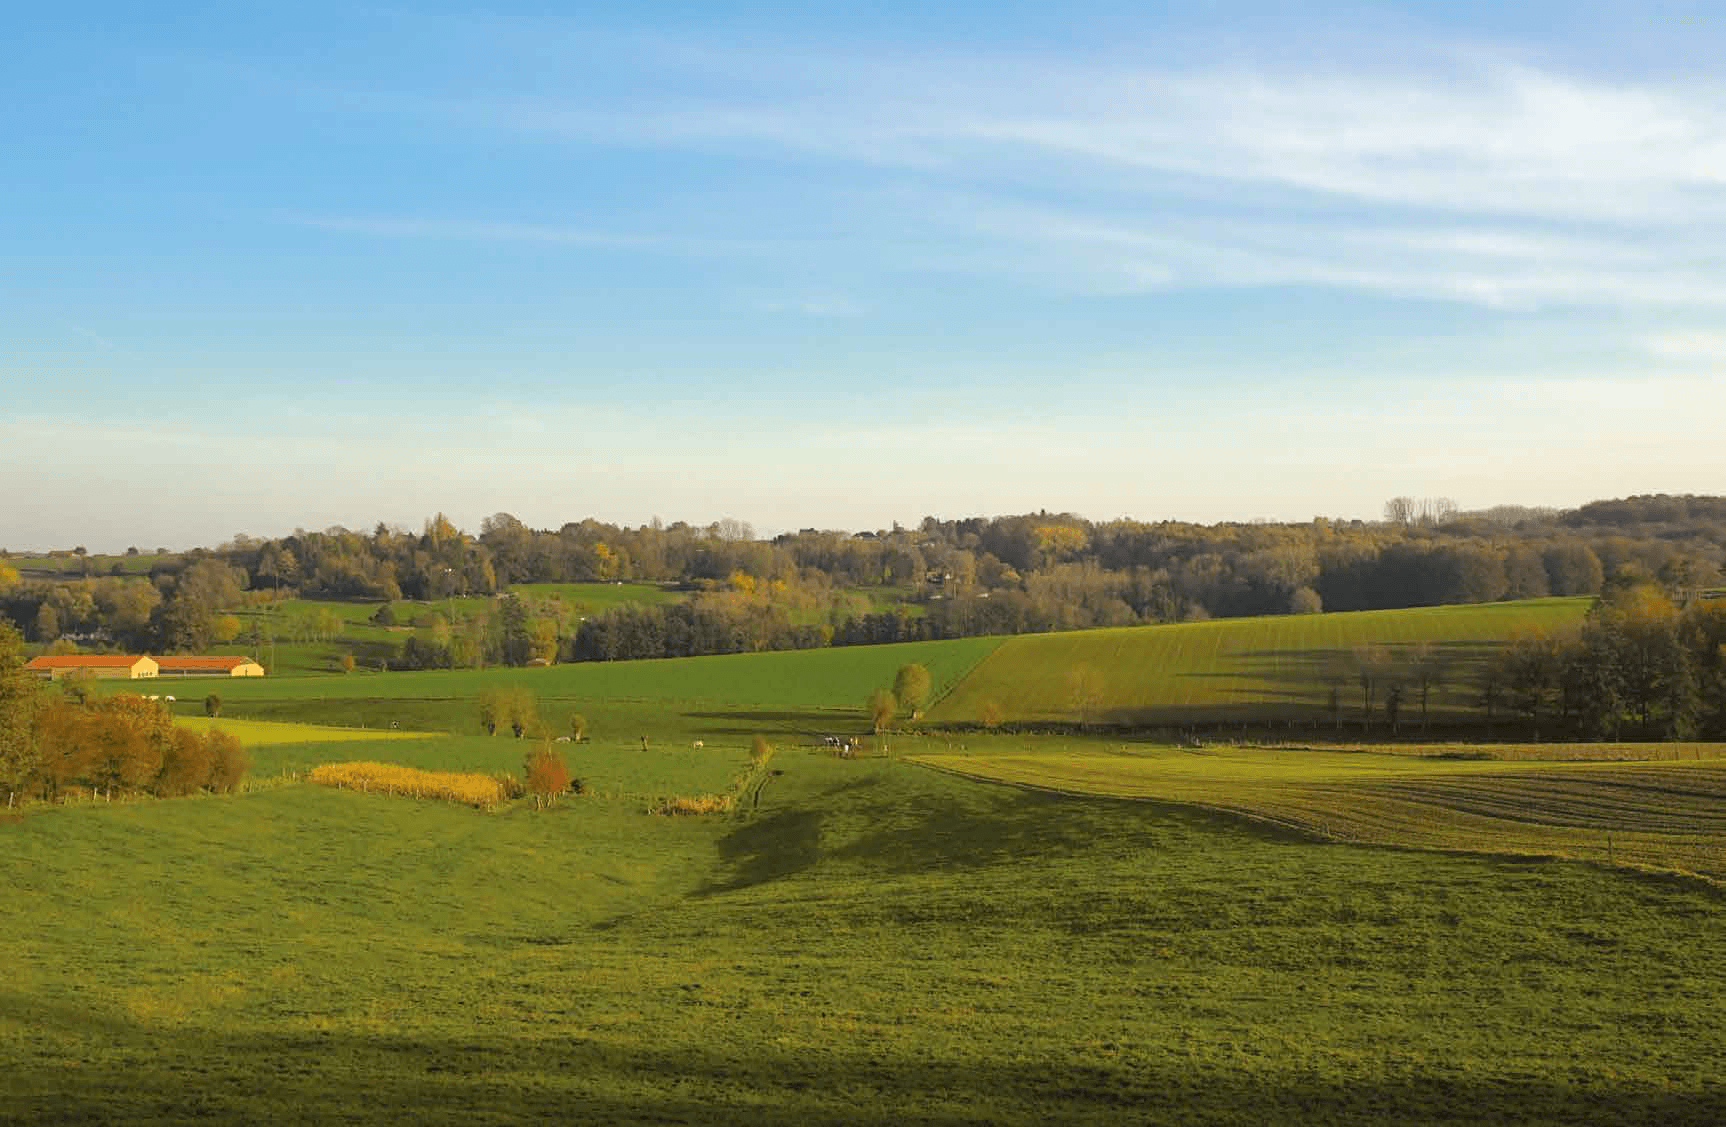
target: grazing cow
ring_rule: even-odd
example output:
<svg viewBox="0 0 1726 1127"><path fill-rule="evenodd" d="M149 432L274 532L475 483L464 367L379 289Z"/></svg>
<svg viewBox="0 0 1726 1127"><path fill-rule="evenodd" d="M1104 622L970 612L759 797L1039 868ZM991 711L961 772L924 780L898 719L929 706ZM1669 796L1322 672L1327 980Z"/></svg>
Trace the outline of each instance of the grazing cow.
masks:
<svg viewBox="0 0 1726 1127"><path fill-rule="evenodd" d="M567 736L557 736L555 742L559 743L568 743L572 742L571 737Z"/></svg>
<svg viewBox="0 0 1726 1127"><path fill-rule="evenodd" d="M159 695L149 695L146 699L153 702L159 701L160 699Z"/></svg>
<svg viewBox="0 0 1726 1127"><path fill-rule="evenodd" d="M698 739L693 742L693 749L703 749L705 745L703 740Z"/></svg>
<svg viewBox="0 0 1726 1127"><path fill-rule="evenodd" d="M172 695L166 695L163 699L168 702L174 702L178 699Z"/></svg>

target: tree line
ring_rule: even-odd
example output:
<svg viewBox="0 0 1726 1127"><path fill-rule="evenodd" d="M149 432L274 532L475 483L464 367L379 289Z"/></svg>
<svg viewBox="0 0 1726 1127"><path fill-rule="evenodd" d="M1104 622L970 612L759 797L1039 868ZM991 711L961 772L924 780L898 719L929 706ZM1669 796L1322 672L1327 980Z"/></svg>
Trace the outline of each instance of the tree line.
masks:
<svg viewBox="0 0 1726 1127"><path fill-rule="evenodd" d="M504 600L480 622L433 621L404 647L400 662L410 668L558 660L611 660L1044 631L1251 615L1390 608L1599 593L1609 579L1626 576L1656 584L1677 603L1720 581L1726 558L1726 498L1655 496L1596 502L1564 512L1502 506L1469 514L1444 501L1394 500L1384 521L1316 519L1300 523L1093 522L1064 512L922 521L918 526L852 533L809 528L764 540L739 521L623 527L587 519L537 531L504 512L487 518L474 536L438 514L416 533L380 524L369 534L338 528L266 540L240 536L216 548L157 559L143 579L15 580L0 587L0 611L44 646L62 637L151 652L195 650L233 639L244 625L224 610L281 597L438 601L464 595L492 595L517 583L628 580L675 585L689 596L673 606L618 608L582 622L546 600ZM886 587L898 605L882 607L857 592Z"/></svg>

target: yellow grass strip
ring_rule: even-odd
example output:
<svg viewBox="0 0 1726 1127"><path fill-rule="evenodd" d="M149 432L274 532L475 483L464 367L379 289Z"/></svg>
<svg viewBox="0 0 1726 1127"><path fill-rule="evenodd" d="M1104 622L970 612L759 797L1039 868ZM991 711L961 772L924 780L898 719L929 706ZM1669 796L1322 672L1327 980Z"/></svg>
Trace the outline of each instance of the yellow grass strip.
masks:
<svg viewBox="0 0 1726 1127"><path fill-rule="evenodd" d="M446 733L377 729L367 729L289 722L191 716L177 716L174 721L178 726L202 733L214 730L225 732L238 738L248 747L311 743L442 738Z"/></svg>
<svg viewBox="0 0 1726 1127"><path fill-rule="evenodd" d="M478 774L425 771L399 765L370 762L349 762L320 765L307 775L312 783L340 788L457 802L482 808L489 808L505 799L505 788L498 779Z"/></svg>

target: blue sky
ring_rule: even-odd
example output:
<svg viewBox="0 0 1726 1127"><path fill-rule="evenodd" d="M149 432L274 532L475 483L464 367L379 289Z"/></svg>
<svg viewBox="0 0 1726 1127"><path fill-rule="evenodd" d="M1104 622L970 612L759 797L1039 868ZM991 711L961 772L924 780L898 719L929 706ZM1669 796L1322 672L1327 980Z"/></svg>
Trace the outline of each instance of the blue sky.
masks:
<svg viewBox="0 0 1726 1127"><path fill-rule="evenodd" d="M439 509L469 528L497 510L530 522L745 519L766 530L1049 509L1148 519L1375 517L1389 495L1450 495L1463 506L1576 503L1633 492L1726 492L1726 85L1716 75L1726 18L1707 5L1022 4L856 5L138 5L97 3L13 12L0 59L0 547L186 545L338 524L417 523Z"/></svg>

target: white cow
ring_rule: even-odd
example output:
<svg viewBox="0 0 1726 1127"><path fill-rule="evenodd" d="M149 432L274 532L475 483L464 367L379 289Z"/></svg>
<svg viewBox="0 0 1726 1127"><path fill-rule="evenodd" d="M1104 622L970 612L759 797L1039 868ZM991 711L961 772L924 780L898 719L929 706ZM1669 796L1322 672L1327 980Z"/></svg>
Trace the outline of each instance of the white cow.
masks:
<svg viewBox="0 0 1726 1127"><path fill-rule="evenodd" d="M693 749L703 749L705 745L703 740L698 739L693 742Z"/></svg>

